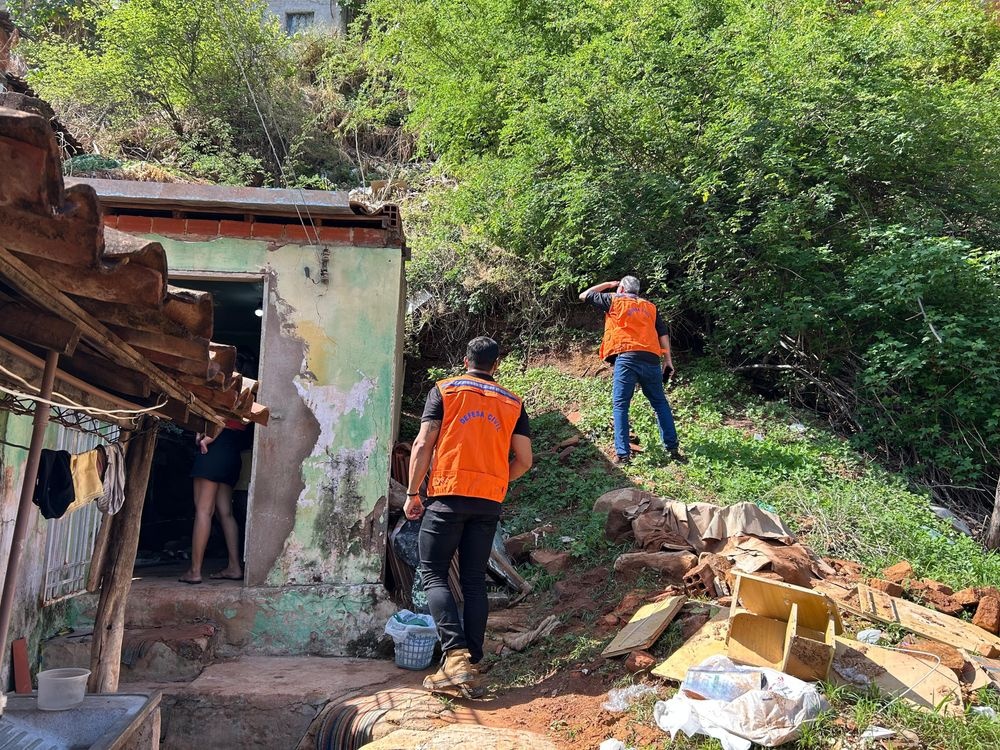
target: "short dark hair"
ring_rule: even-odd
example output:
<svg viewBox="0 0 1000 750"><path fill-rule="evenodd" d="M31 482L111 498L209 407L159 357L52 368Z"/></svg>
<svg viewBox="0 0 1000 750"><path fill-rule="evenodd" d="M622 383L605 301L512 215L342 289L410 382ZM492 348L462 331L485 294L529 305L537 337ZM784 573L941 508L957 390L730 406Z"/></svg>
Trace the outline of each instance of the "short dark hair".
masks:
<svg viewBox="0 0 1000 750"><path fill-rule="evenodd" d="M471 340L467 347L466 356L472 366L483 368L490 368L496 363L499 358L499 346L496 341L489 337L485 336L481 336Z"/></svg>

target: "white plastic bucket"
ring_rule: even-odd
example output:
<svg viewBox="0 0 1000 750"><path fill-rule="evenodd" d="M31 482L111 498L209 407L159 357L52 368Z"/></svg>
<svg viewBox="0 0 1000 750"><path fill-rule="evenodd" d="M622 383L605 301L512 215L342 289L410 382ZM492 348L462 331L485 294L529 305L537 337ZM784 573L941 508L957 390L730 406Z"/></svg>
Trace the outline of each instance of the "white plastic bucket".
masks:
<svg viewBox="0 0 1000 750"><path fill-rule="evenodd" d="M83 702L90 670L81 668L61 668L43 671L38 673L38 684L37 705L40 710L55 711L69 709Z"/></svg>

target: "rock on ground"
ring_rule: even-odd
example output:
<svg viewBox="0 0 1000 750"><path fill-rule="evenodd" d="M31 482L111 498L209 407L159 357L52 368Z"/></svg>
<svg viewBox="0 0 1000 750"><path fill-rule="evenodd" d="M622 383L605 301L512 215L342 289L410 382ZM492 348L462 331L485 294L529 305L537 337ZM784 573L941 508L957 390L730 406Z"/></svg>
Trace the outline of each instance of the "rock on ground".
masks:
<svg viewBox="0 0 1000 750"><path fill-rule="evenodd" d="M635 552L621 555L615 560L614 568L616 572L626 575L636 575L648 570L676 581L683 581L683 577L697 564L698 559L694 554L686 552Z"/></svg>

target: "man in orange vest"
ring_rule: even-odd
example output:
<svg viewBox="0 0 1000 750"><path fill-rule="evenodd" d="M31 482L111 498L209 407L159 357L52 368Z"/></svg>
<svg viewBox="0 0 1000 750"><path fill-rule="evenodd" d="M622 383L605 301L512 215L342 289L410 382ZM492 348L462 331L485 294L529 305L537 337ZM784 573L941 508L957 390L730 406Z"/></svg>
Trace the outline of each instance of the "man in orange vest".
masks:
<svg viewBox="0 0 1000 750"><path fill-rule="evenodd" d="M431 691L477 697L483 693L477 664L482 658L488 611L486 584L487 565L508 484L530 470L532 459L529 421L521 399L494 381L500 349L492 338L479 337L468 343L464 375L439 381L427 396L420 431L413 445L404 513L410 521L423 517L418 542L421 567L429 605L441 639L444 657L440 670L424 679L424 687ZM459 554L460 583L465 603L461 617L448 583L450 564L457 550ZM426 502L421 498L421 486L427 477Z"/></svg>
<svg viewBox="0 0 1000 750"><path fill-rule="evenodd" d="M653 303L639 297L641 285L637 277L627 276L622 279L595 285L580 294L580 299L605 313L605 329L599 355L613 365L613 411L615 448L618 464L626 464L631 460L629 410L637 384L654 410L662 442L669 455L682 464L688 460L681 454L672 413L664 391L664 384L674 373L667 328Z"/></svg>

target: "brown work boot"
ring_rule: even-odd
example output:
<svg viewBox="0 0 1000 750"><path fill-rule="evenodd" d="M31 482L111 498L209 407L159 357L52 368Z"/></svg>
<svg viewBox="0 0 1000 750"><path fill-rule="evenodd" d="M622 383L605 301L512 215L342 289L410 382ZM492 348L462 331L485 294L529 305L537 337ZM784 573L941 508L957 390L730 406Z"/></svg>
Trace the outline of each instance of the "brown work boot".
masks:
<svg viewBox="0 0 1000 750"><path fill-rule="evenodd" d="M472 664L470 654L467 649L453 649L446 653L441 666L437 672L426 677L423 682L424 688L432 692L463 696L469 698L477 698L483 694L482 679L476 666Z"/></svg>

